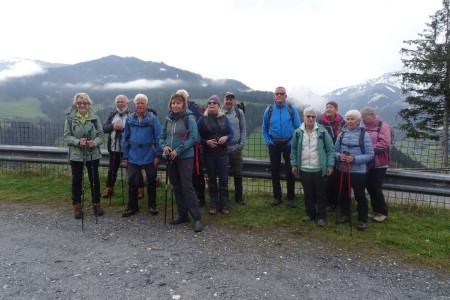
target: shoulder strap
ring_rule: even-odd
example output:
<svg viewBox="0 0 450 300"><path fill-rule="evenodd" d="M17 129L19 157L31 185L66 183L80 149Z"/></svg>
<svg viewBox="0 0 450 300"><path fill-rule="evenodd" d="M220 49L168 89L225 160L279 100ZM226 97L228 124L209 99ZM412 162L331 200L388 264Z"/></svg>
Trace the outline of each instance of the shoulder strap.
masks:
<svg viewBox="0 0 450 300"><path fill-rule="evenodd" d="M364 128L361 127L360 129L361 129L359 140L359 145L362 154L365 154L365 147L364 142L365 136L365 132ZM345 131L342 131L340 135L340 137L339 141L340 145L342 145L343 137L345 133ZM351 147L350 145L349 147Z"/></svg>
<svg viewBox="0 0 450 300"><path fill-rule="evenodd" d="M382 121L380 120L378 123L377 128L377 132L380 133L382 125Z"/></svg>
<svg viewBox="0 0 450 300"><path fill-rule="evenodd" d="M273 108L272 104L271 106L270 104L267 116L267 124L268 128L270 124L270 119L272 114Z"/></svg>
<svg viewBox="0 0 450 300"><path fill-rule="evenodd" d="M294 129L295 129L294 114L293 110L292 105L288 103L288 108L289 114L290 114Z"/></svg>

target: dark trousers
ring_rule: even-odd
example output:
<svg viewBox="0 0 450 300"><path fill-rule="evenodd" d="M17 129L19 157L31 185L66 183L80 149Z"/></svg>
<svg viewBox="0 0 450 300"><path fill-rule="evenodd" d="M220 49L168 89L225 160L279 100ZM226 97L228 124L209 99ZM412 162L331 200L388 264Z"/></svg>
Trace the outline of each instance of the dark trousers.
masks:
<svg viewBox="0 0 450 300"><path fill-rule="evenodd" d="M187 219L188 213L189 212L194 220L196 221L201 219L198 200L195 192L191 178L191 175L193 171L193 164L191 158L185 159L178 159L178 158L168 164L169 168L169 175L175 198L180 219Z"/></svg>
<svg viewBox="0 0 450 300"><path fill-rule="evenodd" d="M242 171L243 165L242 148L239 148L229 153L228 154L229 160L229 164L232 175L234 177L235 193L235 202L239 202L243 200L243 190L242 181L243 183L242 177L243 179Z"/></svg>
<svg viewBox="0 0 450 300"><path fill-rule="evenodd" d="M204 169L204 165L201 148L199 144L194 145L195 153L193 163L194 163L193 167L192 180L196 195L198 200L202 202L206 201L205 200L205 186Z"/></svg>
<svg viewBox="0 0 450 300"><path fill-rule="evenodd" d="M327 206L334 208L337 207L338 196L339 194L339 189L340 173L335 167L332 175L327 177L327 185L326 189L327 201Z"/></svg>
<svg viewBox="0 0 450 300"><path fill-rule="evenodd" d="M85 184L83 183L84 177L83 162L77 161L70 161L72 174L72 204L80 203L81 199L84 189ZM100 183L98 170L99 164L99 160L94 160L92 161L86 161L86 170L88 174L91 192L92 203L100 203Z"/></svg>
<svg viewBox="0 0 450 300"><path fill-rule="evenodd" d="M386 216L388 215L388 209L382 189L382 186L387 169L388 168L369 168L368 179L366 186L368 192L370 196L371 204L372 209L374 214L380 213Z"/></svg>
<svg viewBox="0 0 450 300"><path fill-rule="evenodd" d="M281 157L282 155L285 163L285 168L287 184L287 199L292 201L295 197L295 177L292 172L292 168L290 162L291 145L275 146L269 143L269 154L271 166L271 171L273 190L273 199L282 199L282 193L280 180L281 162Z"/></svg>
<svg viewBox="0 0 450 300"><path fill-rule="evenodd" d="M300 178L303 188L304 192L305 208L306 214L313 219L326 219L326 177L322 176L322 171L316 172L308 172L300 171Z"/></svg>
<svg viewBox="0 0 450 300"><path fill-rule="evenodd" d="M109 164L107 176L106 186L113 188L115 184L117 176L117 173L121 163L121 152L109 152Z"/></svg>
<svg viewBox="0 0 450 300"><path fill-rule="evenodd" d="M140 186L140 182L142 175L141 169L144 169L147 179L147 190L148 204L148 208L156 208L156 196L157 170L153 163L143 165L139 165L130 163L128 165L128 174L129 196L128 209L138 210L138 189Z"/></svg>
<svg viewBox="0 0 450 300"><path fill-rule="evenodd" d="M217 208L222 209L228 207L228 168L229 160L227 154L219 156L204 156L204 160L208 176L208 182L210 199L211 203L210 204L211 208ZM219 186L217 183L217 177L219 181Z"/></svg>
<svg viewBox="0 0 450 300"><path fill-rule="evenodd" d="M365 192L365 188L367 180L367 174L363 173L351 173L350 178L351 184L351 188L353 191L355 199L357 203L358 221L367 222L368 214L368 203ZM341 214L346 216L350 216L351 212L351 190L349 193L348 180L348 173L344 171L342 178L342 190L340 196L340 200L338 204L340 206L340 210Z"/></svg>

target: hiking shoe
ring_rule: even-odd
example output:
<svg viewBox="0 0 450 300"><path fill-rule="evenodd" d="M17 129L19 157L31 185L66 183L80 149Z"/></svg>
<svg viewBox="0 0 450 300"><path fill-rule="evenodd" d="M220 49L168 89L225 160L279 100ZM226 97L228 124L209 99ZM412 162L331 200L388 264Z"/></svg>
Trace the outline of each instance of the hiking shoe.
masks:
<svg viewBox="0 0 450 300"><path fill-rule="evenodd" d="M138 213L138 209L129 209L125 210L122 214L122 217L129 217Z"/></svg>
<svg viewBox="0 0 450 300"><path fill-rule="evenodd" d="M81 219L83 213L81 208L81 204L79 203L77 203L73 205L74 213L74 218L77 219Z"/></svg>
<svg viewBox="0 0 450 300"><path fill-rule="evenodd" d="M366 223L362 221L358 221L357 228L358 230L362 231L366 229L367 229L367 225Z"/></svg>
<svg viewBox="0 0 450 300"><path fill-rule="evenodd" d="M375 214L377 215L373 216L372 220L377 222L381 222L380 223L385 221L387 217L388 216L386 216L382 214Z"/></svg>
<svg viewBox="0 0 450 300"><path fill-rule="evenodd" d="M211 216L212 215L216 215L217 211L217 208L210 208L209 212Z"/></svg>
<svg viewBox="0 0 450 300"><path fill-rule="evenodd" d="M138 188L138 199L143 199L145 194L144 193L144 187L140 187L142 188Z"/></svg>
<svg viewBox="0 0 450 300"><path fill-rule="evenodd" d="M102 198L108 198L113 195L113 189L111 187L107 186L104 191L102 195Z"/></svg>
<svg viewBox="0 0 450 300"><path fill-rule="evenodd" d="M369 219L372 219L377 215L373 213L374 214L369 213L368 216Z"/></svg>
<svg viewBox="0 0 450 300"><path fill-rule="evenodd" d="M273 199L271 203L271 206L275 206L280 205L282 201L280 200L282 199Z"/></svg>
<svg viewBox="0 0 450 300"><path fill-rule="evenodd" d="M196 220L198 221L195 221L194 232L200 232L202 231L204 227L201 221L200 220Z"/></svg>
<svg viewBox="0 0 450 300"><path fill-rule="evenodd" d="M296 208L297 206L297 201L295 199L292 199L288 200L288 205L292 208Z"/></svg>
<svg viewBox="0 0 450 300"><path fill-rule="evenodd" d="M171 225L178 225L183 223L187 223L190 222L189 217L179 217L179 218L170 222Z"/></svg>
<svg viewBox="0 0 450 300"><path fill-rule="evenodd" d="M349 220L349 216L343 215L342 215L336 220L336 224L341 224L348 223L350 219Z"/></svg>
<svg viewBox="0 0 450 300"><path fill-rule="evenodd" d="M154 207L155 208L150 207L152 208L149 208L150 213L153 215L157 215L159 212L158 208Z"/></svg>
<svg viewBox="0 0 450 300"><path fill-rule="evenodd" d="M236 203L241 205L245 205L246 204L245 200L241 199L242 200L236 200Z"/></svg>
<svg viewBox="0 0 450 300"><path fill-rule="evenodd" d="M221 213L225 215L229 215L230 214L230 210L227 208L222 208L220 211Z"/></svg>
<svg viewBox="0 0 450 300"><path fill-rule="evenodd" d="M304 223L305 222L309 222L313 220L314 219L309 216L309 215L307 216L306 216L302 219Z"/></svg>
<svg viewBox="0 0 450 300"><path fill-rule="evenodd" d="M319 219L317 222L317 225L320 227L325 227L325 221L323 219Z"/></svg>
<svg viewBox="0 0 450 300"><path fill-rule="evenodd" d="M93 207L94 213L98 216L103 216L104 214L104 210L101 206L100 203L95 203L94 205L93 203Z"/></svg>

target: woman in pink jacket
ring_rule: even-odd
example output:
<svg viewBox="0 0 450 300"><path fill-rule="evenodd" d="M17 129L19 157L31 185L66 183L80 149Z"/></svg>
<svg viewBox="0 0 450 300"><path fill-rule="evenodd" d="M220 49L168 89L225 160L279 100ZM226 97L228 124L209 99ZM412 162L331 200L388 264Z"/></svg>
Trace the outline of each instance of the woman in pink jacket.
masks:
<svg viewBox="0 0 450 300"><path fill-rule="evenodd" d="M388 124L380 119L373 108L367 107L363 107L360 111L365 128L365 131L370 135L375 152L374 159L369 164L368 178L366 187L370 196L373 213L371 217L373 221L380 222L385 221L388 215L388 209L382 189L383 182L390 160L390 153L389 149L391 142L391 130Z"/></svg>

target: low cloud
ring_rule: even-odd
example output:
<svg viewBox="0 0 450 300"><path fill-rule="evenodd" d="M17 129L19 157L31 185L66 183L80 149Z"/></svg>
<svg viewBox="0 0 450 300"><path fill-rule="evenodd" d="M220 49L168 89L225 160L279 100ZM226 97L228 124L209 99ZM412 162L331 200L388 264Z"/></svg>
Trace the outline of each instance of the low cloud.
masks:
<svg viewBox="0 0 450 300"><path fill-rule="evenodd" d="M15 61L11 61L6 67L0 71L0 81L5 81L11 78L23 77L28 76L33 76L39 74L45 73L46 71L40 64L34 61L30 60L19 60Z"/></svg>

